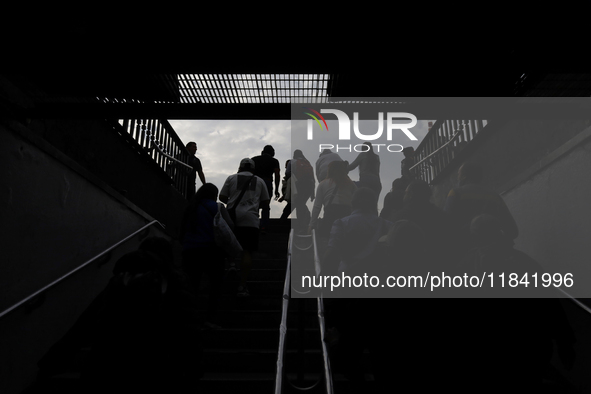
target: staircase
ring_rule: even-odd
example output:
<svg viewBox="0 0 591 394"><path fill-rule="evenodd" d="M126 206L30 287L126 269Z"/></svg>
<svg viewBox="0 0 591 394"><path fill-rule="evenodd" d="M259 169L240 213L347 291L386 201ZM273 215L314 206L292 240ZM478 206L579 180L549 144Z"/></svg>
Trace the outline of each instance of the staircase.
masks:
<svg viewBox="0 0 591 394"><path fill-rule="evenodd" d="M216 324L220 325L221 329L209 329L200 331L204 346L203 359L203 375L200 380L196 375L194 386L186 388L182 393L271 393L275 392L284 285L286 275L288 244L291 227L290 222L282 223L277 219L271 219L267 232L259 237L259 251L253 254L252 269L247 283L250 293L249 297L236 297L236 291L239 275L240 261L236 259L236 269L231 269L228 261ZM302 392L296 388L306 389L307 393L325 393L325 389L317 304L316 298L289 298L285 344L282 393ZM65 393L80 393L79 371L74 370L70 373L56 376L42 384L31 387L26 394L33 394L54 391ZM203 284L198 299L204 315L207 302L207 285Z"/></svg>
<svg viewBox="0 0 591 394"><path fill-rule="evenodd" d="M261 234L259 240L259 251L253 253L252 269L247 283L250 293L249 297L236 297L236 290L239 276L240 260L236 260L236 270L231 269L227 263L224 289L216 322L223 328L203 331L204 353L204 374L198 384L199 392L232 393L240 392L251 393L272 393L275 385L277 355L283 291L287 262L287 250L290 227L289 221L283 224L277 219L271 219L270 224L265 234Z"/></svg>

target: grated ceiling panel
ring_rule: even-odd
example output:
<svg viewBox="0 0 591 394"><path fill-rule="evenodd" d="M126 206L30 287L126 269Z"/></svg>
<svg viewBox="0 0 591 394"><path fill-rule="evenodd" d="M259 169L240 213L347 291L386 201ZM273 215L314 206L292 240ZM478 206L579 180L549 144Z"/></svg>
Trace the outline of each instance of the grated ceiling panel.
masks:
<svg viewBox="0 0 591 394"><path fill-rule="evenodd" d="M331 74L179 74L178 79L181 103L296 103L300 102L311 103L325 102L329 95L329 89L331 78Z"/></svg>

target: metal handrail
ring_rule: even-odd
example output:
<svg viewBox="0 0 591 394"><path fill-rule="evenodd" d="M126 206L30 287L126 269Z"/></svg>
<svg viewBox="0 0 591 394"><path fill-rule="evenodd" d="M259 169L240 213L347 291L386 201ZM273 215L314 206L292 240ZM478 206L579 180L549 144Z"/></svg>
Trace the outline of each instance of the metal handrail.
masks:
<svg viewBox="0 0 591 394"><path fill-rule="evenodd" d="M459 136L460 136L462 130L460 130L452 136L450 140L438 148L427 156L422 159L409 168L409 172L410 171L425 161L433 156L441 150L451 143Z"/></svg>
<svg viewBox="0 0 591 394"><path fill-rule="evenodd" d="M141 228L95 256L79 266L57 279L26 297L0 313L0 319L19 307L33 299L37 296L69 277L75 273L108 253L125 242L152 225L157 224L164 228L166 227L156 219Z"/></svg>
<svg viewBox="0 0 591 394"><path fill-rule="evenodd" d="M282 312L280 327L280 332L278 352L275 386L275 394L282 394L283 379L284 371L283 372L284 362L285 340L287 329L287 315L290 297L291 269L290 270L291 262L291 248L294 234L294 230L292 229L289 236L287 258L287 267L283 293Z"/></svg>
<svg viewBox="0 0 591 394"><path fill-rule="evenodd" d="M415 150L413 156L417 162L412 164L408 170L416 177L425 181L430 184L456 156L463 149L463 145L472 141L485 127L484 120L437 120ZM455 150L456 146L459 150Z"/></svg>
<svg viewBox="0 0 591 394"><path fill-rule="evenodd" d="M311 290L305 291L301 291L296 288L293 285L290 290L296 293L303 295L311 293ZM301 251L305 251L310 249L314 246L312 241L308 247L302 248L298 246L294 243L295 247L299 250ZM313 236L311 235L306 235L300 234L302 235L297 235L298 238L309 238Z"/></svg>
<svg viewBox="0 0 591 394"><path fill-rule="evenodd" d="M153 163L163 170L172 181L175 188L187 198L187 183L189 171L179 171L182 169L191 169L190 165L184 162L189 155L185 145L167 120L163 119L124 119L122 123L116 122L117 126L121 129L121 135L127 138L138 148L142 155L145 154L150 158Z"/></svg>
<svg viewBox="0 0 591 394"><path fill-rule="evenodd" d="M333 394L334 390L332 378L332 373L328 351L328 347L325 338L326 328L324 318L324 306L322 292L318 298L317 296L318 316L322 346L324 373L325 377L326 393L329 394ZM321 267L318 255L315 231L313 228L312 235L314 250L314 260L316 276L320 276Z"/></svg>
<svg viewBox="0 0 591 394"><path fill-rule="evenodd" d="M568 298L578 306L588 313L591 314L591 308L584 304L576 298L571 295L559 287L556 289L559 290L561 292Z"/></svg>
<svg viewBox="0 0 591 394"><path fill-rule="evenodd" d="M155 135L150 132L146 132L147 135L153 148L154 148L163 156L190 169L191 169L192 171L193 167L176 158L175 158L164 151L160 145L156 144L155 139Z"/></svg>
<svg viewBox="0 0 591 394"><path fill-rule="evenodd" d="M283 295L282 316L280 326L280 334L278 351L277 366L275 384L275 394L282 394L285 344L285 339L287 332L287 317L291 287L291 259L294 236L294 230L292 229L289 237L287 258L288 256L286 278L285 278ZM323 369L327 394L334 394L330 363L327 344L324 340L325 336L324 309L322 295L317 298L318 315L323 357ZM317 249L315 230L312 230L312 245L314 252L314 260L316 276L320 275L320 266ZM307 388L293 387L302 391L310 389L316 386L318 382L312 386Z"/></svg>

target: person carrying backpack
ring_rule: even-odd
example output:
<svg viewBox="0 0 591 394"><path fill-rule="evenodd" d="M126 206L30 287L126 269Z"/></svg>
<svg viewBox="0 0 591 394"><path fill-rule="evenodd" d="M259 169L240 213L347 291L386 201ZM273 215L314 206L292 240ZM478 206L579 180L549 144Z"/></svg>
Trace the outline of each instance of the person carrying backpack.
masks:
<svg viewBox="0 0 591 394"><path fill-rule="evenodd" d="M252 253L258 250L260 220L259 215L259 204L271 201L265 182L254 174L255 164L249 157L241 160L238 172L228 177L220 191L219 200L227 204L229 216L235 216L234 225L234 232L243 250L241 258L241 275L237 293L238 297L246 297L250 295L246 284L252 265Z"/></svg>

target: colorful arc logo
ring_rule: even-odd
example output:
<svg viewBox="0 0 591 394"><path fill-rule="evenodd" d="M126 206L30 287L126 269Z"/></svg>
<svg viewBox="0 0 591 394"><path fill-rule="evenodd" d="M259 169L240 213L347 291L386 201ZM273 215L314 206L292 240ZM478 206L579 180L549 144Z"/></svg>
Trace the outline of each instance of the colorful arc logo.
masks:
<svg viewBox="0 0 591 394"><path fill-rule="evenodd" d="M326 127L326 128L328 132L328 127L325 120L320 113L316 111L313 109L306 107L301 107L303 108L310 111L314 112L323 122ZM308 112L303 112L306 114L312 117L319 125L321 129L323 129L322 125L317 117L312 114Z"/></svg>

